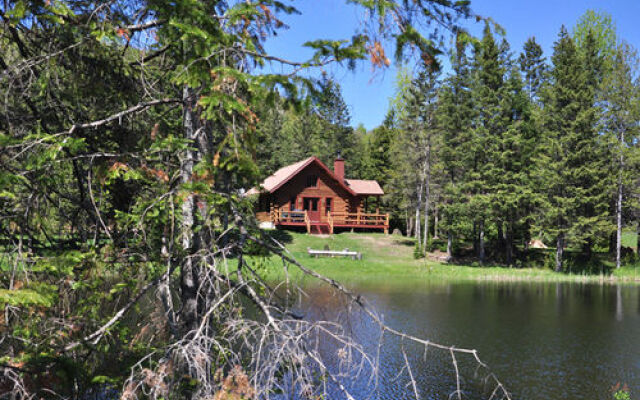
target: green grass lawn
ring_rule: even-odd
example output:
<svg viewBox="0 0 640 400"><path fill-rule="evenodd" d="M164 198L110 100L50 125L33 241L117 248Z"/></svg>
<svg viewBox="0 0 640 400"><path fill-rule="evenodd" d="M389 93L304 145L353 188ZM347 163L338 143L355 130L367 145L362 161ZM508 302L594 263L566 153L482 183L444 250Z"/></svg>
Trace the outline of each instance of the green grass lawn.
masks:
<svg viewBox="0 0 640 400"><path fill-rule="evenodd" d="M562 273L557 273L545 268L511 268L499 266L485 266L453 265L425 259L413 259L414 241L405 237L372 233L343 233L330 236L318 236L292 232L276 231L274 233L298 261L321 274L344 282L355 281L359 282L368 281L383 282L390 279L397 280L484 280L507 281L550 281L587 282L614 281L640 282L640 267L624 267L608 275L589 275ZM330 250L341 250L346 248L363 253L363 260L353 260L349 258L312 258L307 253L307 248L324 249L326 245ZM280 279L284 276L281 260L273 256L268 258L260 257L253 257L254 262L269 280ZM294 266L288 269L295 280L301 276ZM633 238L628 240L635 240L635 233Z"/></svg>

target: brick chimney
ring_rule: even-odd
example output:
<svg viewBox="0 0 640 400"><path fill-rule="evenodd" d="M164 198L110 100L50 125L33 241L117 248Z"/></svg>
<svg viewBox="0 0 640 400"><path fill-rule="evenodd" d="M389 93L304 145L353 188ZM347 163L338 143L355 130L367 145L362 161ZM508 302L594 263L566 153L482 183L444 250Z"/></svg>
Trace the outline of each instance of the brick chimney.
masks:
<svg viewBox="0 0 640 400"><path fill-rule="evenodd" d="M338 179L343 180L344 180L344 170L345 172L344 160L341 156L339 152L334 162L334 173L337 177Z"/></svg>

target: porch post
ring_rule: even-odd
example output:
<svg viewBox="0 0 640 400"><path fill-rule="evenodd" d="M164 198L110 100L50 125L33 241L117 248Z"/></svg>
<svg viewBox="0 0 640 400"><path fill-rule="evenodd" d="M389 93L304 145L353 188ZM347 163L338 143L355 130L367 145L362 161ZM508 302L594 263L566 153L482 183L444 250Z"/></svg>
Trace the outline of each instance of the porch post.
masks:
<svg viewBox="0 0 640 400"><path fill-rule="evenodd" d="M386 216L384 232L386 234L388 234L389 228L389 213L387 213Z"/></svg>

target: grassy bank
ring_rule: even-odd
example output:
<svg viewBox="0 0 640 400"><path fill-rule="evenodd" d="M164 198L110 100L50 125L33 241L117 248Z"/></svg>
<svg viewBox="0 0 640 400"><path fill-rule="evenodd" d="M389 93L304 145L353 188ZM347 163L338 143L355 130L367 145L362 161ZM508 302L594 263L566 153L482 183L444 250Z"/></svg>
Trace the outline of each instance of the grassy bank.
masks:
<svg viewBox="0 0 640 400"><path fill-rule="evenodd" d="M611 273L596 275L557 273L547 268L509 268L501 266L487 266L453 265L427 259L414 259L413 254L414 244L413 240L400 236L369 233L343 233L330 236L319 236L279 231L274 234L301 263L329 277L343 281L383 281L388 279L413 280L476 280L521 281L576 282L640 282L640 267L624 267ZM341 250L346 248L363 253L363 260L352 260L348 258L313 258L308 256L306 248L322 249L326 246L332 250ZM277 279L283 276L281 261L275 257L265 258L255 257L254 259L268 279ZM297 276L295 269L291 269L291 273Z"/></svg>

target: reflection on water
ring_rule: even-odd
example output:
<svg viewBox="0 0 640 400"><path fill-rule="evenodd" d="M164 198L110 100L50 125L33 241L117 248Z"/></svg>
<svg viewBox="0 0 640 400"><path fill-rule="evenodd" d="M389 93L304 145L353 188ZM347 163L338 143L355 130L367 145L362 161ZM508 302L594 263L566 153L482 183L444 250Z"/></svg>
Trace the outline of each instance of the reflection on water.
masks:
<svg viewBox="0 0 640 400"><path fill-rule="evenodd" d="M515 399L611 399L611 386L619 382L628 384L635 399L640 393L640 288L636 286L541 283L414 283L410 285L382 283L357 286L357 290L372 303L388 325L413 335L458 347L475 348L512 393ZM352 388L362 397L370 395L378 399L397 399L414 397L405 374L400 374L405 364L403 353L408 356L422 398L447 398L456 385L449 353L423 349L385 334L383 351L380 355L380 371L377 391L372 393L373 384L361 376L353 379ZM310 317L326 319L338 318L372 354L377 351L381 333L369 320L361 316L347 318L343 302L326 288L308 288ZM460 360L468 398L481 397L485 389L470 360ZM330 356L338 350L328 341L323 350Z"/></svg>

